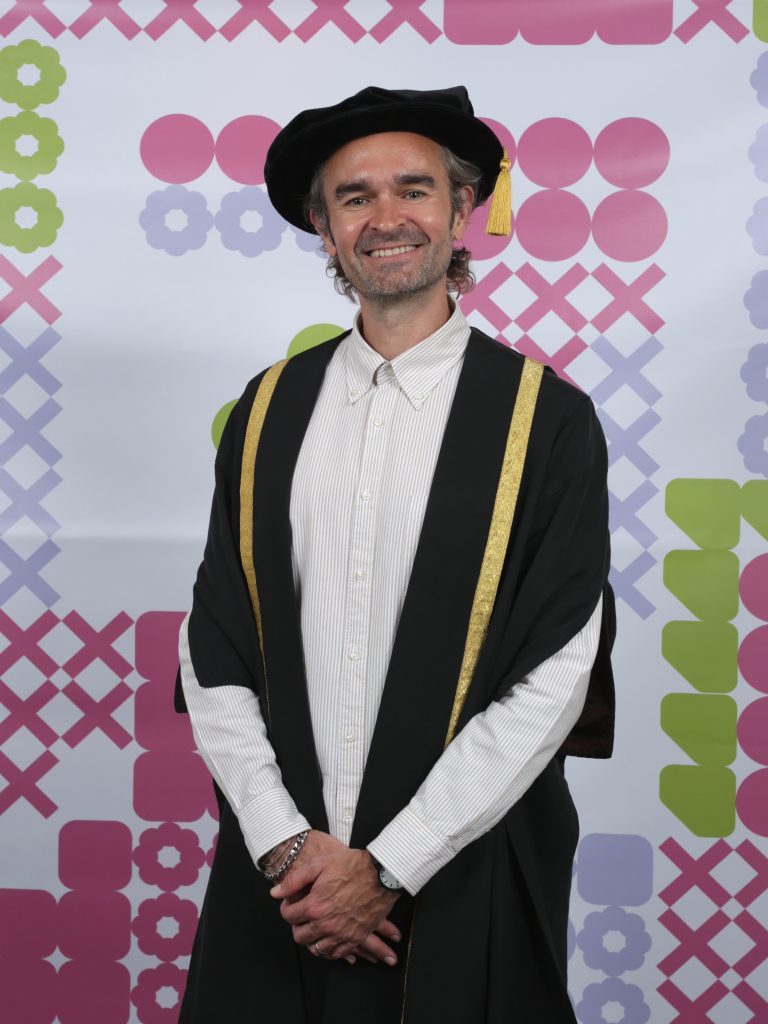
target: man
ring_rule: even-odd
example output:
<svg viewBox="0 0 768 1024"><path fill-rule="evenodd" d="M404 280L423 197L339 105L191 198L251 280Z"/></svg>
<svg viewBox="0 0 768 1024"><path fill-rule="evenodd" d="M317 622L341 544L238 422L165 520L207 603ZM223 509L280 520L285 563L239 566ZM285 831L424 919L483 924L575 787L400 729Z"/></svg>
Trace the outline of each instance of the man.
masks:
<svg viewBox="0 0 768 1024"><path fill-rule="evenodd" d="M250 382L227 424L216 459L216 487L207 546L180 641L181 681L199 749L217 782L221 828L179 1020L193 1024L247 1021L496 1024L575 1021L566 990L566 936L569 889L578 825L563 773L564 755L609 756L612 738L612 681L609 658L614 629L608 548L605 444L591 403L581 392L467 325L448 293L469 287L468 254L460 245L472 208L491 194L504 205L506 154L460 88L426 92L367 89L333 107L303 112L277 135L264 172L271 200L286 220L320 233L340 289L360 299L353 331L269 369Z"/></svg>

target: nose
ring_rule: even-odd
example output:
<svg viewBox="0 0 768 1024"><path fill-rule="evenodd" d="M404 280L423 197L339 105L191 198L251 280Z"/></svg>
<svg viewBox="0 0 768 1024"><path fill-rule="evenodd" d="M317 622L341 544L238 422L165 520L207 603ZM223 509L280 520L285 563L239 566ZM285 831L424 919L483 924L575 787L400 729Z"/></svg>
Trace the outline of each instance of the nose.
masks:
<svg viewBox="0 0 768 1024"><path fill-rule="evenodd" d="M388 193L380 193L372 205L370 225L381 232L388 232L396 229L402 225L405 219L402 205L398 196Z"/></svg>

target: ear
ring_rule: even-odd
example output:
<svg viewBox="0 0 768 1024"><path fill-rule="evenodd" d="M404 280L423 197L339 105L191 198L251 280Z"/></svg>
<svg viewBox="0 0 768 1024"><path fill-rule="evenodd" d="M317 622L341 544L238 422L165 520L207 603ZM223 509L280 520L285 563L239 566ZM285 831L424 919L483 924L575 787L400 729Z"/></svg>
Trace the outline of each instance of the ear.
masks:
<svg viewBox="0 0 768 1024"><path fill-rule="evenodd" d="M336 248L325 221L315 210L310 212L310 219L313 226L322 240L328 255L332 257L336 257Z"/></svg>
<svg viewBox="0 0 768 1024"><path fill-rule="evenodd" d="M474 194L472 187L468 185L461 188L465 198L463 206L455 214L452 231L454 240L458 240L462 239L466 231L473 208Z"/></svg>

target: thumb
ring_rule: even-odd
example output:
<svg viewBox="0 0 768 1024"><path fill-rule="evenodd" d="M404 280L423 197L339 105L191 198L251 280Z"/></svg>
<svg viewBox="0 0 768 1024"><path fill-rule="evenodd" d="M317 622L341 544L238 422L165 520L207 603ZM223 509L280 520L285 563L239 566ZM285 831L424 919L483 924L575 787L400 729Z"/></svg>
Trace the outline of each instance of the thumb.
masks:
<svg viewBox="0 0 768 1024"><path fill-rule="evenodd" d="M312 885L320 873L320 868L311 864L303 867L295 866L284 879L270 890L270 895L276 899L282 899L290 897Z"/></svg>

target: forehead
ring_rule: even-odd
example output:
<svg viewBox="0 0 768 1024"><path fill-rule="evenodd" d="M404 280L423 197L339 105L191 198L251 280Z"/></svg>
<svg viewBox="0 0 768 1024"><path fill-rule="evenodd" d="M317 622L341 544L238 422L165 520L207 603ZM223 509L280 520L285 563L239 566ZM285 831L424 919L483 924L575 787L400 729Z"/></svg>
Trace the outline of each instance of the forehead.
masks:
<svg viewBox="0 0 768 1024"><path fill-rule="evenodd" d="M326 162L324 172L324 184L335 186L341 179L358 178L388 177L396 174L418 170L427 171L439 178L441 169L445 175L441 146L433 140L419 134L408 132L385 132L362 137L349 142L333 153Z"/></svg>

